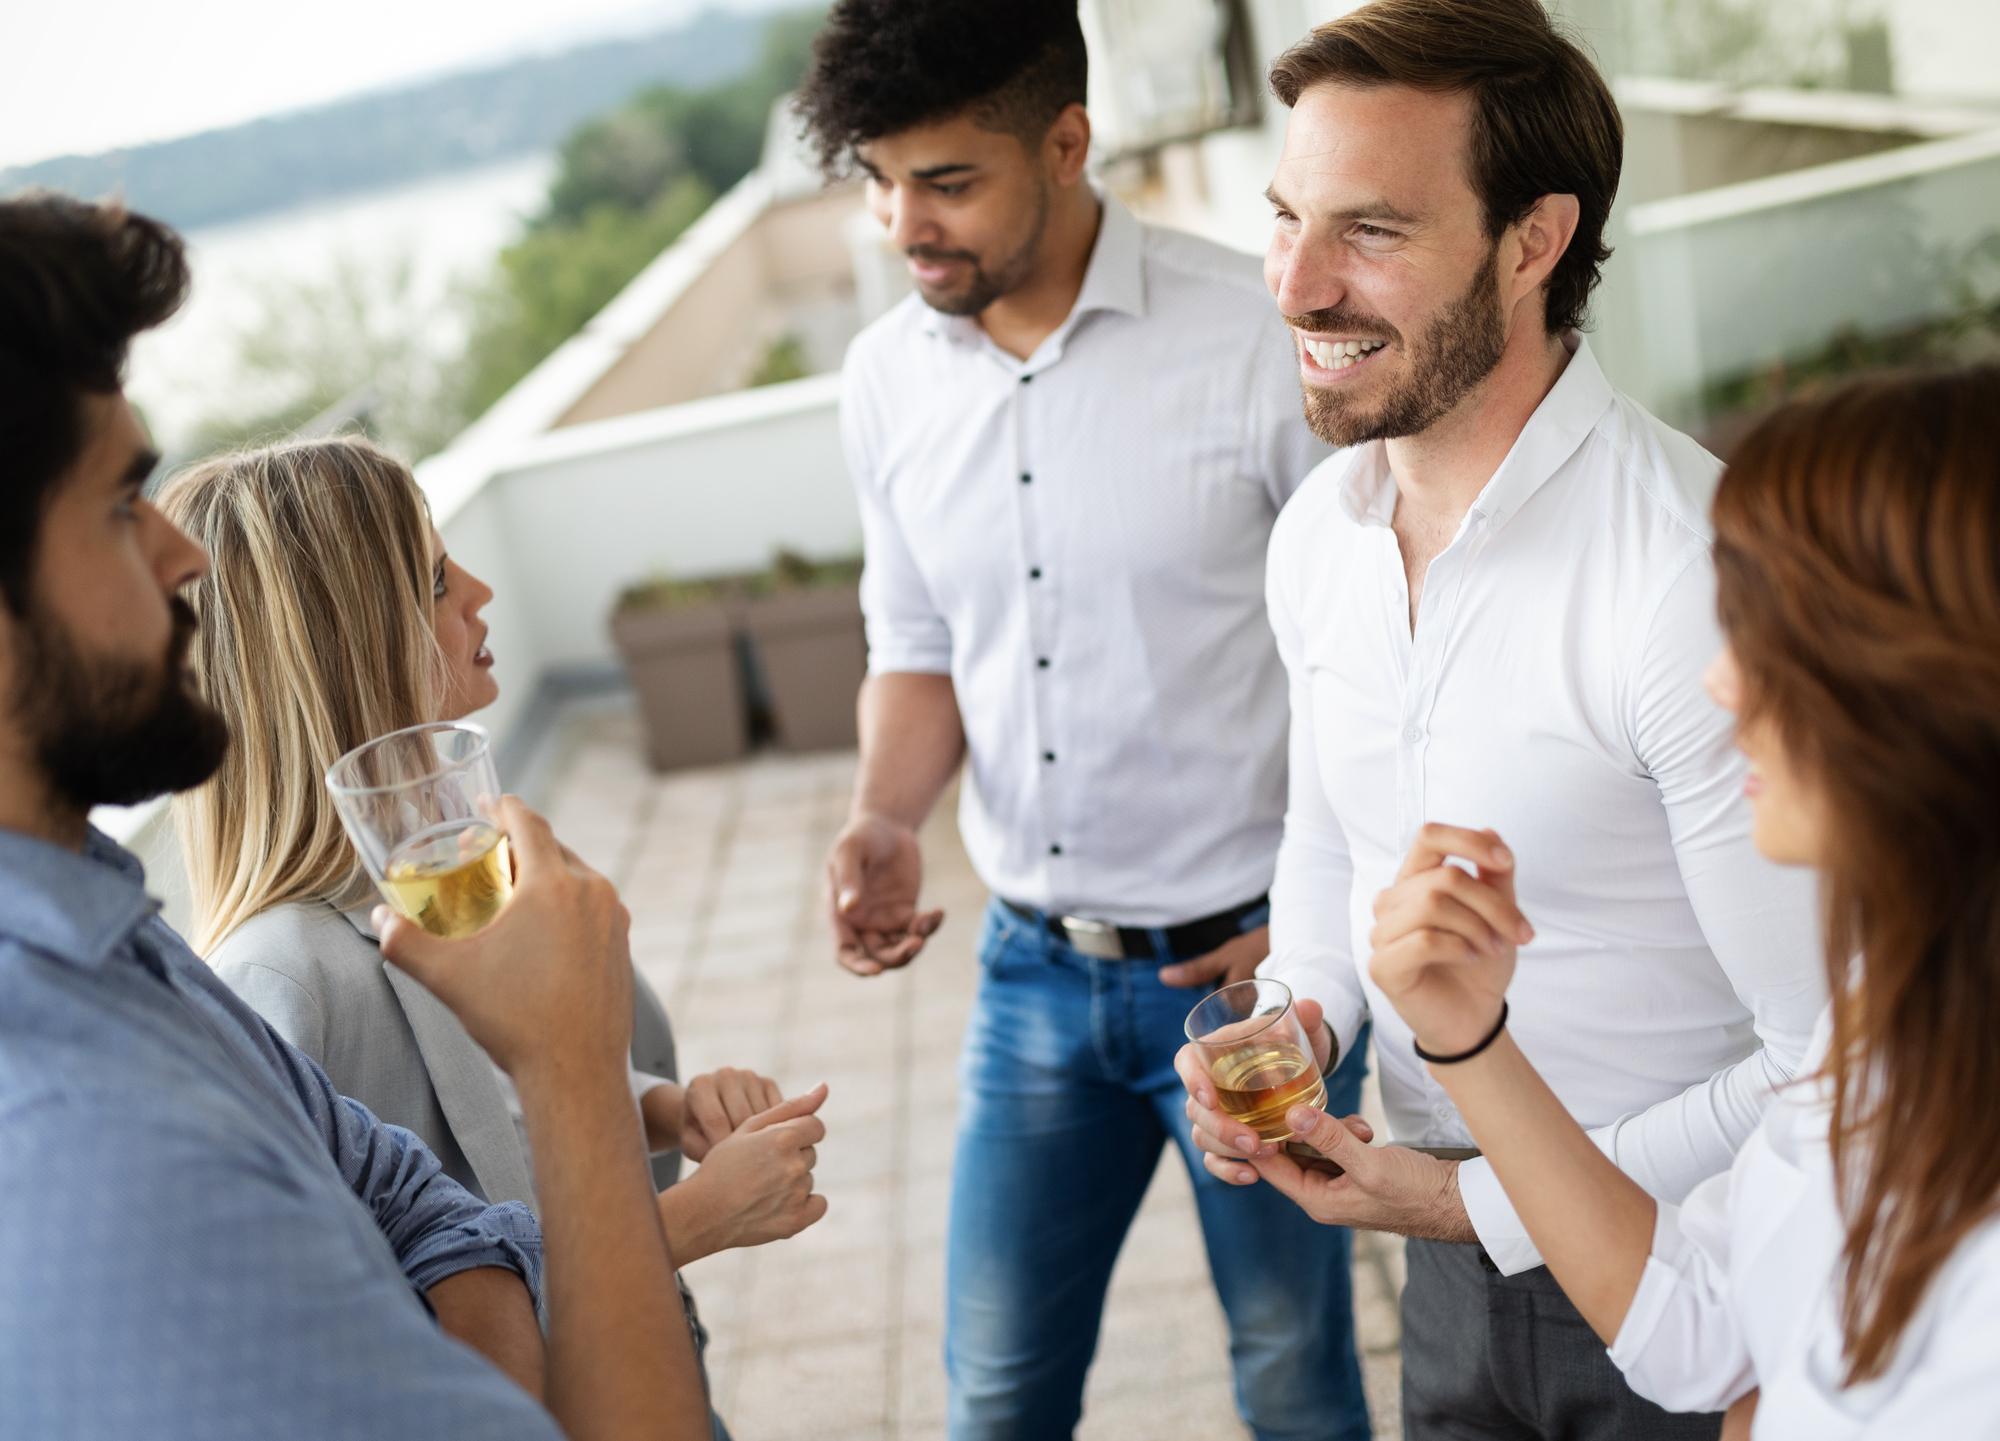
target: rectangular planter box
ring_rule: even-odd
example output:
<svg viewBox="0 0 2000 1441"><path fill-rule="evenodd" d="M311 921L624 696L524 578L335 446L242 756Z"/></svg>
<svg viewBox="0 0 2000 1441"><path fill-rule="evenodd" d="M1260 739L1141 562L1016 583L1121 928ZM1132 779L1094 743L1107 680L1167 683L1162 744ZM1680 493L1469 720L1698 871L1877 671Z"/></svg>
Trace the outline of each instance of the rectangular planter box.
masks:
<svg viewBox="0 0 2000 1441"><path fill-rule="evenodd" d="M735 640L736 627L729 607L719 604L685 611L664 608L621 611L611 619L612 637L625 661L643 712L650 765L661 771L724 763L741 757L748 749L748 726Z"/></svg>
<svg viewBox="0 0 2000 1441"><path fill-rule="evenodd" d="M857 743L856 700L866 669L866 647L857 585L797 589L747 603L743 620L759 659L769 695L777 739L787 750L804 751L854 747Z"/></svg>

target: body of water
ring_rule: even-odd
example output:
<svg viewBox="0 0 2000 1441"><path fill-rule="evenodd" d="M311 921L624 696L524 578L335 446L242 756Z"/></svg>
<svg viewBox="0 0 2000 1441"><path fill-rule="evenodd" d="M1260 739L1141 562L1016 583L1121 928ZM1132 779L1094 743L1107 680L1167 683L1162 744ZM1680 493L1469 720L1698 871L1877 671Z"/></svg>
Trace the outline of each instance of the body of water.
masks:
<svg viewBox="0 0 2000 1441"><path fill-rule="evenodd" d="M410 277L404 299L445 350L462 340L463 308L453 297L489 276L494 259L541 206L556 162L543 154L187 233L194 279L191 301L169 324L135 342L127 388L163 446L175 450L204 417L252 413L267 398L245 395L238 365L242 336L263 322L278 298L305 286L326 286L343 265L375 274L406 265Z"/></svg>

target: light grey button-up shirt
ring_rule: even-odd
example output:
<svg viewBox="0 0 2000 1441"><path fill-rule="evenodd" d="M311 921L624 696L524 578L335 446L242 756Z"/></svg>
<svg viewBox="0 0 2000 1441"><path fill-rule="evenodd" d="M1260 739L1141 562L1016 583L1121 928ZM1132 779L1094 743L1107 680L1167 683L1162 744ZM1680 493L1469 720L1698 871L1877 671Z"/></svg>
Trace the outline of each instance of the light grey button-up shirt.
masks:
<svg viewBox="0 0 2000 1441"><path fill-rule="evenodd" d="M505 1266L539 1287L542 1235L521 1203L487 1207L450 1179L420 1139L335 1092L324 1073L235 997L158 917L137 860L94 831L82 855L0 829L0 1420L6 1438L145 1438L149 1441L473 1441L561 1441L550 1415L480 1356L442 1334L420 1294L457 1271Z"/></svg>
<svg viewBox="0 0 2000 1441"><path fill-rule="evenodd" d="M1367 976L1373 898L1393 881L1418 829L1428 821L1498 830L1516 857L1518 903L1537 930L1510 985L1511 1033L1562 1101L1620 1167L1660 1200L1678 1202L1700 1181L1726 1170L1781 1085L1796 1075L1825 998L1811 874L1774 867L1755 852L1731 718L1703 693L1701 674L1720 648L1706 512L1720 464L1612 389L1580 336L1571 361L1428 572L1414 635L1393 518L1397 486L1381 443L1356 447L1319 468L1287 511L1271 542L1270 613L1292 687L1291 799L1273 896L1273 954L1261 969L1320 1001L1344 1047L1373 1007L1384 1106L1398 1142L1459 1146L1471 1140L1447 1096L1413 1054L1411 1032ZM1502 1271L1524 1270L1540 1260L1486 1161L1462 1166L1459 1187L1478 1236Z"/></svg>
<svg viewBox="0 0 2000 1441"><path fill-rule="evenodd" d="M1015 902L1137 926L1176 924L1245 902L1269 886L1284 806L1286 695L1263 603L1264 554L1278 510L1328 449L1303 424L1293 348L1254 258L1140 222L1108 196L1099 235L1073 314L1024 362L999 349L973 319L942 316L913 296L858 337L844 367L843 431L863 514L867 563L862 589L872 672L948 673L954 681L971 757L960 822L972 861L988 886Z"/></svg>

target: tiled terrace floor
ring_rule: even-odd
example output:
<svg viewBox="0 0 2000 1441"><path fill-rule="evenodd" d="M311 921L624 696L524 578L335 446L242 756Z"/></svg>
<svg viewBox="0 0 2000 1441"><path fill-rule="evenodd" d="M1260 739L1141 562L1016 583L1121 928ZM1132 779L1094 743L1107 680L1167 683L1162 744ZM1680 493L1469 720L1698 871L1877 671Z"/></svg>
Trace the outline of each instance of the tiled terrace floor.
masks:
<svg viewBox="0 0 2000 1441"><path fill-rule="evenodd" d="M656 778L642 765L636 719L626 708L571 712L559 726L526 788L572 847L618 883L633 915L634 957L673 1015L685 1075L722 1065L750 1066L777 1077L791 1094L824 1080L831 1086L817 1176L831 1207L821 1223L789 1242L708 1257L688 1269L714 1340L710 1363L718 1408L740 1441L918 1441L943 1435L942 1314L943 1244L956 1096L955 1056L975 985L974 923L986 895L963 855L948 802L926 828L927 903L947 908L946 926L907 971L865 981L838 969L818 903L819 866L845 811L854 756L760 756L736 766ZM1117 1265L1078 1437L1089 1441L1239 1441L1247 1435L1231 1403L1225 1325L1209 1283L1186 1174L1169 1149ZM1356 1239L1357 1315L1377 1436L1399 1436L1396 1294L1402 1276L1400 1243L1367 1234Z"/></svg>

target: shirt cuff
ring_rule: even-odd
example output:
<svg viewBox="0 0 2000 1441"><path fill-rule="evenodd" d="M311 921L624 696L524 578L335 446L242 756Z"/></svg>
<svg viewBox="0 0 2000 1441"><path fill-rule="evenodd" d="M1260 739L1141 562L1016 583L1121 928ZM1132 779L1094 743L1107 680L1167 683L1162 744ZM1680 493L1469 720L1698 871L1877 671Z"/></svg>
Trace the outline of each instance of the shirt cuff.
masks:
<svg viewBox="0 0 2000 1441"><path fill-rule="evenodd" d="M1457 1177L1461 1201L1479 1242L1502 1275L1515 1275L1543 1264L1543 1258L1531 1240L1488 1161L1482 1156L1459 1163Z"/></svg>
<svg viewBox="0 0 2000 1441"><path fill-rule="evenodd" d="M942 643L913 641L899 638L878 638L871 633L868 642L867 673L871 676L892 673L945 674L951 673L952 650L948 636Z"/></svg>
<svg viewBox="0 0 2000 1441"><path fill-rule="evenodd" d="M649 1091L661 1085L672 1084L665 1078L656 1076L633 1067L628 1067L628 1084L635 1103L641 1103L644 1095Z"/></svg>
<svg viewBox="0 0 2000 1441"><path fill-rule="evenodd" d="M1494 1173L1490 1162L1482 1156L1460 1164L1458 1175L1461 1200L1477 1238L1500 1273L1512 1276L1544 1264L1544 1260ZM1595 1146L1616 1164L1610 1149L1617 1130L1617 1125L1586 1132Z"/></svg>
<svg viewBox="0 0 2000 1441"><path fill-rule="evenodd" d="M512 1270L523 1280L539 1313L543 1264L543 1238L534 1215L523 1202L509 1201L485 1209L470 1220L426 1239L415 1254L405 1258L403 1270L411 1284L420 1294L459 1272L490 1266Z"/></svg>
<svg viewBox="0 0 2000 1441"><path fill-rule="evenodd" d="M1368 1014L1365 1006L1356 1007L1352 994L1308 965L1279 963L1268 957L1254 972L1257 977L1280 981L1291 990L1295 999L1312 999L1319 1003L1337 1049L1326 1067L1329 1072L1350 1054Z"/></svg>

